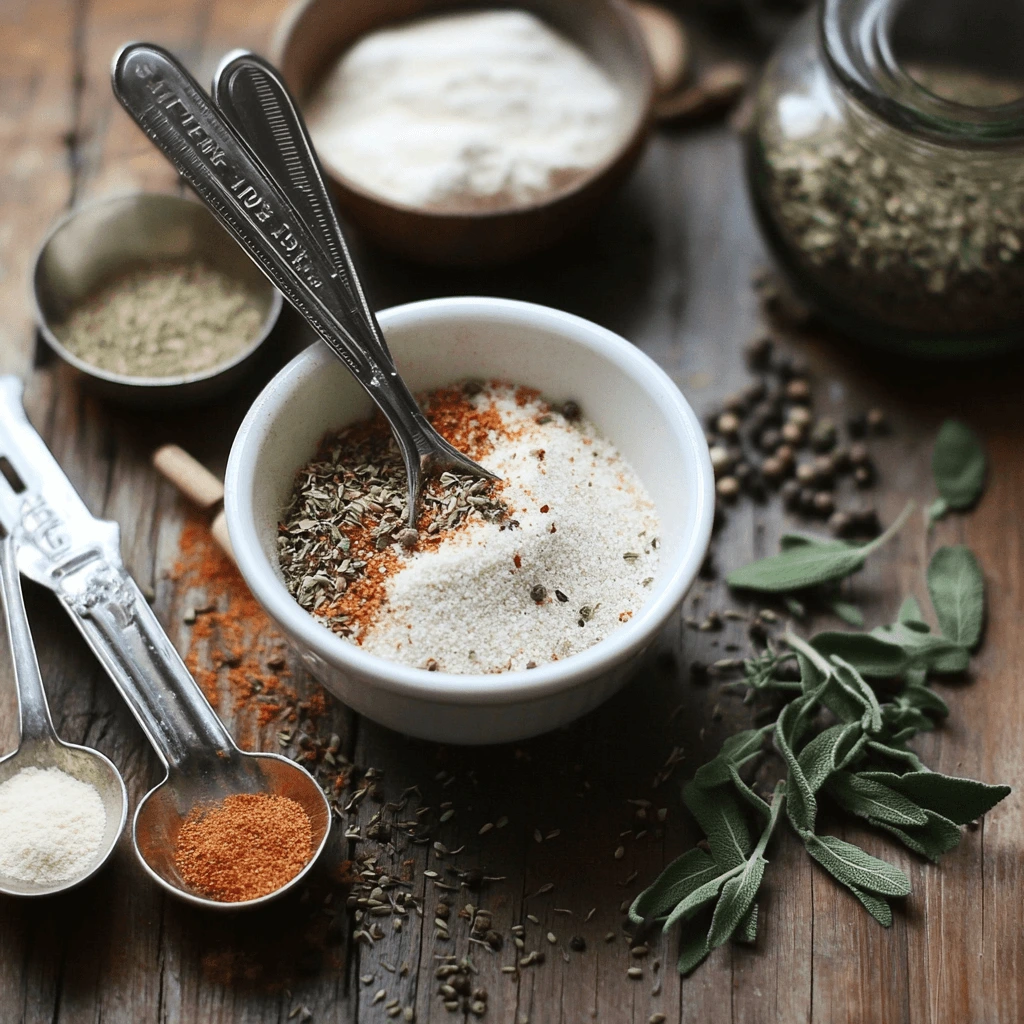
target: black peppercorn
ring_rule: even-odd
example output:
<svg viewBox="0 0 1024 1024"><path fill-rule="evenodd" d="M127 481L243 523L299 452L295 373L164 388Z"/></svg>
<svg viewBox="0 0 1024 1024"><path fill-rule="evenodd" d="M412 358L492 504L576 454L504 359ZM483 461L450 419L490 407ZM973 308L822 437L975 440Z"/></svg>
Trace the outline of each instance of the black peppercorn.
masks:
<svg viewBox="0 0 1024 1024"><path fill-rule="evenodd" d="M791 511L795 510L799 505L801 490L801 486L796 480L790 479L783 484L781 490L781 497L785 508Z"/></svg>
<svg viewBox="0 0 1024 1024"><path fill-rule="evenodd" d="M834 509L834 499L832 494L827 491L819 491L814 496L813 502L815 514L824 517L830 516Z"/></svg>
<svg viewBox="0 0 1024 1024"><path fill-rule="evenodd" d="M868 428L867 417L865 413L861 413L850 416L847 420L847 429L851 437L856 440L861 439L866 436Z"/></svg>
<svg viewBox="0 0 1024 1024"><path fill-rule="evenodd" d="M772 358L774 346L772 339L767 336L760 336L751 340L745 347L745 355L748 366L753 370L764 370L770 366Z"/></svg>
<svg viewBox="0 0 1024 1024"><path fill-rule="evenodd" d="M467 888L471 891L476 891L480 889L483 883L483 872L479 867L469 869L464 873L463 880Z"/></svg>
<svg viewBox="0 0 1024 1024"><path fill-rule="evenodd" d="M857 466L854 473L854 481L857 487L864 489L871 487L874 484L876 476L873 464L868 463Z"/></svg>
<svg viewBox="0 0 1024 1024"><path fill-rule="evenodd" d="M561 408L561 413L564 418L570 422L578 420L581 415L581 409L577 402L571 400L564 402Z"/></svg>
<svg viewBox="0 0 1024 1024"><path fill-rule="evenodd" d="M587 947L585 939L581 936L577 935L571 938L569 943L570 949L576 952L585 952Z"/></svg>

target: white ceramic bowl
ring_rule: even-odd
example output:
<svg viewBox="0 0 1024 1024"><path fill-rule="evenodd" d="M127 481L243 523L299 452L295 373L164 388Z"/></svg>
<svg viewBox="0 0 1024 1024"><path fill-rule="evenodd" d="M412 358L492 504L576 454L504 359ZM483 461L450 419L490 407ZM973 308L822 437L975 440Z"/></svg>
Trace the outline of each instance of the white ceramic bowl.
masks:
<svg viewBox="0 0 1024 1024"><path fill-rule="evenodd" d="M406 734L437 741L470 744L505 742L532 736L571 722L606 699L622 685L640 656L677 611L706 554L713 520L714 481L703 429L677 387L653 361L617 335L583 319L545 307L501 299L468 297L430 300L392 308L378 315L399 369L414 392L468 377L498 378L535 387L551 399L577 399L585 413L635 467L661 517L661 568L646 604L629 622L584 652L533 670L493 675L459 675L427 671L379 658L334 635L292 600L277 569L275 529L291 492L294 474L312 456L323 434L369 415L372 403L341 363L320 343L311 346L282 369L259 395L239 429L227 466L225 504L230 535L240 569L255 596L298 650L311 672L331 691L360 714Z"/></svg>

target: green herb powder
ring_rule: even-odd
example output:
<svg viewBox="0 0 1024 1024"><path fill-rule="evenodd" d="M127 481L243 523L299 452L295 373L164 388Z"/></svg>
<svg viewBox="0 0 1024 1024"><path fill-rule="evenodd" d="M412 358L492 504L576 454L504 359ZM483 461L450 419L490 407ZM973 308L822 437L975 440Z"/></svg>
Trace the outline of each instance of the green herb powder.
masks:
<svg viewBox="0 0 1024 1024"><path fill-rule="evenodd" d="M148 266L109 282L73 311L55 333L63 345L78 358L98 368L134 377L171 377L197 373L231 360L250 344L259 331L266 314L266 302L243 283L200 262Z"/></svg>

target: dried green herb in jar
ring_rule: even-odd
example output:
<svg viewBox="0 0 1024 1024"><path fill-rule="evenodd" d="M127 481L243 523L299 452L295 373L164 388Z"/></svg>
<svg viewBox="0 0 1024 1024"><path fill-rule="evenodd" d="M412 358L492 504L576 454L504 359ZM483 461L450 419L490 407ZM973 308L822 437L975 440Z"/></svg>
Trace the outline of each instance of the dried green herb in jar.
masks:
<svg viewBox="0 0 1024 1024"><path fill-rule="evenodd" d="M1005 331L1020 324L1024 311L1024 165L1016 148L942 145L900 130L847 104L843 117L821 114L799 128L795 102L788 110L789 126L761 133L761 159L765 205L789 257L811 288L879 323L905 331L974 334ZM1010 85L944 69L923 69L916 73L932 89L967 103L1005 97Z"/></svg>
<svg viewBox="0 0 1024 1024"><path fill-rule="evenodd" d="M147 266L108 282L69 314L65 322L54 329L59 341L76 357L100 369L137 378L174 377L199 373L229 361L246 349L256 337L266 315L266 302L243 283L200 262Z"/></svg>

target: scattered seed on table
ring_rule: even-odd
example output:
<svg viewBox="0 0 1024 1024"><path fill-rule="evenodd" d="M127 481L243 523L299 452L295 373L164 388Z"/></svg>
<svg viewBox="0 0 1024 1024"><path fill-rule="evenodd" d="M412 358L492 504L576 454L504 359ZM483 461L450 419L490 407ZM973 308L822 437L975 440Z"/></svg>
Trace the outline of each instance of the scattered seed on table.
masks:
<svg viewBox="0 0 1024 1024"><path fill-rule="evenodd" d="M643 972L641 968L637 967L631 967L627 969L627 976L634 980L640 980L643 976Z"/></svg>
<svg viewBox="0 0 1024 1024"><path fill-rule="evenodd" d="M625 852L625 847L620 844L615 850L613 855L614 859L619 860L624 858Z"/></svg>

